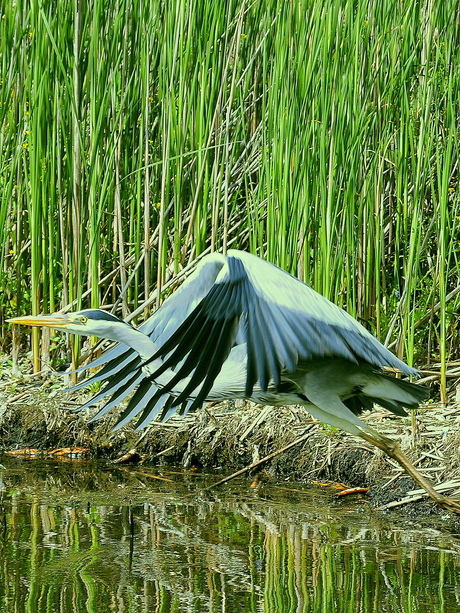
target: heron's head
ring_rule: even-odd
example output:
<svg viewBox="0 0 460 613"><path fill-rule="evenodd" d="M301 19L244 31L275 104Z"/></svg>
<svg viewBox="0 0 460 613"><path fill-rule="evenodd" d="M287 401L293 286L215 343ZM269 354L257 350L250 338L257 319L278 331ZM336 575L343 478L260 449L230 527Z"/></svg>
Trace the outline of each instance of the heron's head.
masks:
<svg viewBox="0 0 460 613"><path fill-rule="evenodd" d="M111 340L122 342L127 332L133 330L132 326L128 323L111 314L99 309L88 309L77 312L65 314L59 313L48 314L33 316L23 316L6 320L11 323L32 326L46 327L74 334L99 337Z"/></svg>

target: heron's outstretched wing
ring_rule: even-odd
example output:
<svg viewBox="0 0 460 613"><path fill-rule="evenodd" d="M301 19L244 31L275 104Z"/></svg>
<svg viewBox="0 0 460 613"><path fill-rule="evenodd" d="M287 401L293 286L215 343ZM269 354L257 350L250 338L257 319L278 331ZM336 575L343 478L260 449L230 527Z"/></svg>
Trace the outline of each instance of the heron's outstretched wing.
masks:
<svg viewBox="0 0 460 613"><path fill-rule="evenodd" d="M180 295L184 305L181 313L189 313L162 345L152 359L160 358L164 363L150 375L154 379L169 368L177 371L163 391L174 393L174 389L184 378L190 378L188 383L177 396L175 403L179 404L192 396L200 405L210 391L232 347L237 340L246 344L247 370L245 396L250 397L255 384L265 391L270 382L279 385L282 372L291 373L295 371L299 362L337 356L354 362L365 361L377 367L387 366L397 368L406 374L416 374L416 370L411 368L398 359L350 315L305 284L279 268L251 254L233 250L228 252L226 261L206 295L190 310L186 287Z"/></svg>
<svg viewBox="0 0 460 613"><path fill-rule="evenodd" d="M135 350L120 344L104 352L100 357L74 372L78 372L104 365L96 374L65 391L75 391L96 382L106 382L102 390L88 402L79 409L95 404L109 396L109 401L99 412L95 418L100 417L126 397L133 389L133 382L142 389L142 393L133 396L129 405L129 414L134 416L142 410L149 410L154 417L151 405L152 397L158 408L163 403L170 402L168 393L164 395L158 389L154 381L144 382L145 377L139 357ZM173 334L197 305L209 292L226 261L225 256L218 254L213 254L204 258L198 265L193 273L139 329L148 336L159 346Z"/></svg>

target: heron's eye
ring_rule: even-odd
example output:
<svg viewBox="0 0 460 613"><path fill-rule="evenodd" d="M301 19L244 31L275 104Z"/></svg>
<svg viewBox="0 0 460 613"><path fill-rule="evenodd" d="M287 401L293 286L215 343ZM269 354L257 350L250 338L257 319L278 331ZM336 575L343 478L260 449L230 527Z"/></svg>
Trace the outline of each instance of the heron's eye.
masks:
<svg viewBox="0 0 460 613"><path fill-rule="evenodd" d="M87 322L87 317L83 316L79 316L77 319L78 322L84 324Z"/></svg>

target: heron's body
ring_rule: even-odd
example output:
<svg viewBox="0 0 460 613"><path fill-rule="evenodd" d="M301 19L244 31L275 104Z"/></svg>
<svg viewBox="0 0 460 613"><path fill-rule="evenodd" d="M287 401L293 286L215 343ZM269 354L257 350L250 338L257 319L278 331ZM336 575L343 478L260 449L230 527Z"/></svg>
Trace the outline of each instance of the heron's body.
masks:
<svg viewBox="0 0 460 613"><path fill-rule="evenodd" d="M361 412L376 403L399 415L406 415L405 409L415 409L428 394L425 388L389 375L384 370L395 369L408 376L419 374L395 356L351 316L302 282L271 264L245 252L230 250L227 255L214 254L204 257L192 274L138 330L106 312L92 309L73 314L15 318L12 322L36 325L44 325L74 333L107 338L121 343L85 368L105 365L97 374L77 386L83 387L94 381L105 381L103 389L84 407L109 399L96 416L100 417L134 391L116 426L120 427L137 416L137 427L142 428L155 418L166 419L177 410L181 414L200 408L205 402L233 398L244 398L270 405L304 404L315 418L368 440L399 461L441 505L441 499L412 466L394 443L371 428L358 418Z"/></svg>
<svg viewBox="0 0 460 613"><path fill-rule="evenodd" d="M357 434L367 426L357 417L363 409L372 408L373 402L379 402L397 414L405 414L404 408L414 408L426 395L425 389L382 374L381 367L396 368L408 375L418 373L391 353L352 317L296 278L256 256L241 251L229 251L228 256L216 254L205 257L186 281L147 322L137 329L121 322L111 315L95 310L81 311L91 329L83 332L76 327L71 331L102 336L121 342L129 348L111 350L96 362L107 364L102 371L83 385L95 380L107 381L106 386L88 405L113 396L98 415L105 413L137 387L138 391L131 400L117 425L119 427L140 414L137 426L142 428L155 417L166 418L179 406L182 413L199 408L204 402L233 398L247 398L256 402L275 405L305 404L316 419ZM122 366L118 363L120 351L126 363Z"/></svg>

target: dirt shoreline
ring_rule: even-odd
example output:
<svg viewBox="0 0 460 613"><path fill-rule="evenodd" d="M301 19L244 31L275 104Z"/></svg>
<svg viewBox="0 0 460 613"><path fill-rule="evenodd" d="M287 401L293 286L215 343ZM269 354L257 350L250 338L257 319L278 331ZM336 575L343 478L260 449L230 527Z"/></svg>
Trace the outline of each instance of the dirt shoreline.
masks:
<svg viewBox="0 0 460 613"><path fill-rule="evenodd" d="M147 463L205 467L219 470L226 476L286 446L304 436L305 440L246 474L248 486L259 471L259 478L271 478L343 483L349 487L370 487L366 496L373 506L380 508L392 503L398 505L393 508L404 514L446 514L424 496L414 502L406 502L417 485L379 450L350 435L313 421L303 407L264 407L244 402L217 404L185 418L173 418L165 423L155 423L144 431L136 432L131 424L113 433L117 410L92 423L88 420L98 412L93 408L78 412L74 411L87 397L80 393L67 394L59 392L46 380L32 383L15 382L14 389L0 389L0 453L11 453L15 450L36 449L44 456L57 448L84 448L88 457L103 457L114 461L135 448L141 460ZM446 408L433 406L418 411L413 423L410 418L398 418L381 409L366 415L364 419L380 432L398 440L405 452L421 472L436 484L446 484L445 495L460 497L460 404L453 404Z"/></svg>

